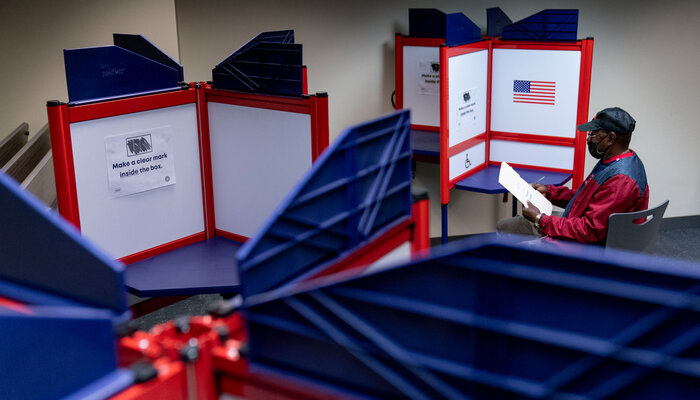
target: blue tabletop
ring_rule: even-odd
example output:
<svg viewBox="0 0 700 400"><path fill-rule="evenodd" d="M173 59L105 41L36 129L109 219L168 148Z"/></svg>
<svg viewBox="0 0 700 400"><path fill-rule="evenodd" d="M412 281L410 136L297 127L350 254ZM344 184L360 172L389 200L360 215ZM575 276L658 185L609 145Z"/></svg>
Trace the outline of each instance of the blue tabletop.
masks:
<svg viewBox="0 0 700 400"><path fill-rule="evenodd" d="M413 154L418 154L422 155L439 157L440 151L440 133L435 131L429 131L413 129L411 131L411 149Z"/></svg>
<svg viewBox="0 0 700 400"><path fill-rule="evenodd" d="M492 194L508 192L505 188L498 183L498 179L500 171L500 166L492 165L470 176L455 184L456 189ZM544 177L540 183L547 185L562 185L568 181L573 175L569 173L553 172L533 169L513 168L526 182L535 182Z"/></svg>
<svg viewBox="0 0 700 400"><path fill-rule="evenodd" d="M242 243L217 236L210 239L194 243L126 266L125 271L125 277L126 285L131 293L141 297L202 294L211 293L236 293L240 291L240 281L237 263L235 256Z"/></svg>

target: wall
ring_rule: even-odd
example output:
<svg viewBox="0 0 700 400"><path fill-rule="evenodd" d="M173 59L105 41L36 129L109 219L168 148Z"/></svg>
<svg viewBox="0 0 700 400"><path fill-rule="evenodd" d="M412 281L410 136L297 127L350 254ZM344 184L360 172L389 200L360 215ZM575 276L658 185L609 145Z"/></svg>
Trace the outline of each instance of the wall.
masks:
<svg viewBox="0 0 700 400"><path fill-rule="evenodd" d="M0 140L23 122L28 122L32 133L36 132L47 122L46 101L54 99L68 101L63 54L63 49L109 45L113 44L112 33L137 33L143 35L172 58L179 60L174 0L151 0L147 1L131 0L116 1L98 0L43 0L3 0L0 4L0 75L4 79L3 94L0 98Z"/></svg>
<svg viewBox="0 0 700 400"><path fill-rule="evenodd" d="M546 8L579 8L579 37L595 37L590 109L591 116L602 108L618 105L628 110L638 121L632 145L646 164L651 191L650 205L655 205L667 198L671 199L666 216L700 215L700 160L694 154L700 147L696 127L695 109L700 102L700 82L695 75L700 68L700 54L696 40L700 35L700 25L696 24L700 11L700 2L690 0L660 3L649 1L527 1L506 0L496 4L484 1L360 1L346 2L316 1L287 1L225 2L213 0L176 0L179 42L187 80L210 80L213 66L256 34L267 30L294 29L297 42L304 44L304 62L308 67L310 91L328 91L329 97L331 139L345 127L392 111L390 97L394 87L394 32L408 33L408 7L434 7L446 12L463 12L486 32L486 7L499 6L514 22ZM482 232L494 229L496 219L509 215L511 205L501 203L501 197L453 190L450 206L450 235ZM432 165L419 163L416 183L429 188L431 197L431 236L438 236L440 231L439 193L437 183L438 169ZM586 174L596 162L587 156Z"/></svg>
<svg viewBox="0 0 700 400"><path fill-rule="evenodd" d="M331 140L345 127L392 111L390 97L394 87L394 32L408 33L408 7L434 7L446 12L463 12L485 31L487 7L499 6L512 20L517 21L545 8L580 8L579 37L595 37L590 113L615 104L624 107L639 121L632 145L646 163L651 190L651 204L655 205L667 198L671 200L666 216L700 215L700 162L694 153L700 147L696 127L695 109L700 102L700 80L695 76L700 67L700 53L698 49L700 3L695 0L665 2L639 1L527 1L506 0L501 2L441 0L429 1L280 1L262 0L246 2L213 0L175 0L127 1L13 1L0 1L0 53L2 57L0 72L5 79L5 95L0 98L0 139L23 121L28 121L34 132L46 122L45 101L49 99L67 100L62 55L62 48L111 44L111 32L141 33L176 60L178 46L187 81L210 80L213 66L258 33L265 30L295 29L297 42L304 44L304 63L309 67L309 91L327 91L329 95ZM453 190L450 208L450 235L492 231L496 219L510 214L510 205L500 203L500 197ZM431 236L438 236L440 231L439 193L437 187L437 167L419 163L416 184L430 188L431 198ZM595 162L588 156L586 165L589 172Z"/></svg>

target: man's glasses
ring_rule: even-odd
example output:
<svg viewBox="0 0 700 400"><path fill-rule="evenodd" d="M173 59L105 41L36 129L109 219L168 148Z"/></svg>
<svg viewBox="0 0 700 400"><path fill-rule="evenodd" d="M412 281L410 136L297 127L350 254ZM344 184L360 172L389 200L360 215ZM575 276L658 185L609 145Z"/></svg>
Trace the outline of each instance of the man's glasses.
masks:
<svg viewBox="0 0 700 400"><path fill-rule="evenodd" d="M587 132L587 136L588 138L592 138L598 135L598 133L603 132L605 133L605 131L598 130L596 131L589 131Z"/></svg>

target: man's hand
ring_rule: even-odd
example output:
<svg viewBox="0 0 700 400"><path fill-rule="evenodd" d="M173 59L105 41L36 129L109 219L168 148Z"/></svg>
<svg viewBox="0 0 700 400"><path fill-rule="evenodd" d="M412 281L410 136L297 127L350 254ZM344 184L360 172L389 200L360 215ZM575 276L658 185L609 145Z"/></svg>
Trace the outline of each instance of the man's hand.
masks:
<svg viewBox="0 0 700 400"><path fill-rule="evenodd" d="M532 222L536 221L535 220L535 217L540 214L540 210L535 206L531 204L529 202L525 205L523 205L522 212L523 217Z"/></svg>
<svg viewBox="0 0 700 400"><path fill-rule="evenodd" d="M536 190L541 193L541 194L546 195L547 191L547 187L546 186L539 183L533 183L531 186Z"/></svg>

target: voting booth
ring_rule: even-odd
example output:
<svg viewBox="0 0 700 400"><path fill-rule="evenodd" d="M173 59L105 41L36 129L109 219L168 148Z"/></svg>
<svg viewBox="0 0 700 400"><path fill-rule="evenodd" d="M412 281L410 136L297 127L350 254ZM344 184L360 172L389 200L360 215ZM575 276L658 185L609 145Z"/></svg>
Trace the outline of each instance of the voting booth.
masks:
<svg viewBox="0 0 700 400"><path fill-rule="evenodd" d="M118 334L129 335L127 322L130 317L125 298L125 267L77 231L74 226L50 211L5 174L0 173L0 205L8 213L0 228L3 259L0 268L0 330L5 341L0 346L0 358L24 367L0 375L0 387L8 398L88 398L147 399L157 393L176 400L196 391L198 398L213 398L216 375L211 364L213 347L220 344L221 328L240 320L239 315L213 325L211 316L192 324L190 329L155 330L135 342L129 337L119 341L119 356L115 350ZM410 175L409 112L405 110L346 129L339 139L304 175L241 251L229 260L229 267L239 260L249 296L341 271L361 272L381 268L383 263L409 261L412 255L428 249L427 199L412 192ZM152 361L154 366L141 365L135 361ZM65 366L67 358L71 360L71 369Z"/></svg>
<svg viewBox="0 0 700 400"><path fill-rule="evenodd" d="M229 266L240 244L254 233L328 144L327 94L308 95L301 92L305 86L300 44L293 44L293 31L287 31L287 43L277 43L278 35L261 34L214 68L213 83L182 84L182 67L138 35L115 35L115 46L64 51L70 103L47 102L54 153L59 212L85 235L115 258L127 264L127 285L132 293L142 296L238 291L240 283L235 265ZM231 83L244 77L228 76L223 80L220 70L242 60L262 71L245 70L248 74L267 78L264 85L252 85L246 92ZM287 63L264 62L254 55L265 46L265 55L283 56ZM298 77L292 88L282 72L292 68ZM289 61L289 45L297 56Z"/></svg>
<svg viewBox="0 0 700 400"><path fill-rule="evenodd" d="M571 177L574 189L582 183L585 158L585 133L576 131L575 125L587 121L593 39L575 40L578 10L547 10L503 28L503 35L496 38L469 37L450 41L450 32L461 31L460 25L471 26L466 17L458 19L434 10L409 10L410 25L435 25L425 21L444 20L444 34L413 29L410 36L396 35L396 108L411 108L415 116L413 152L416 159L437 161L440 165L440 186L443 209L443 239L447 236L447 208L452 188L488 193L504 192L497 181L500 162L511 164L525 179L533 181L543 178L542 184L563 184Z"/></svg>

